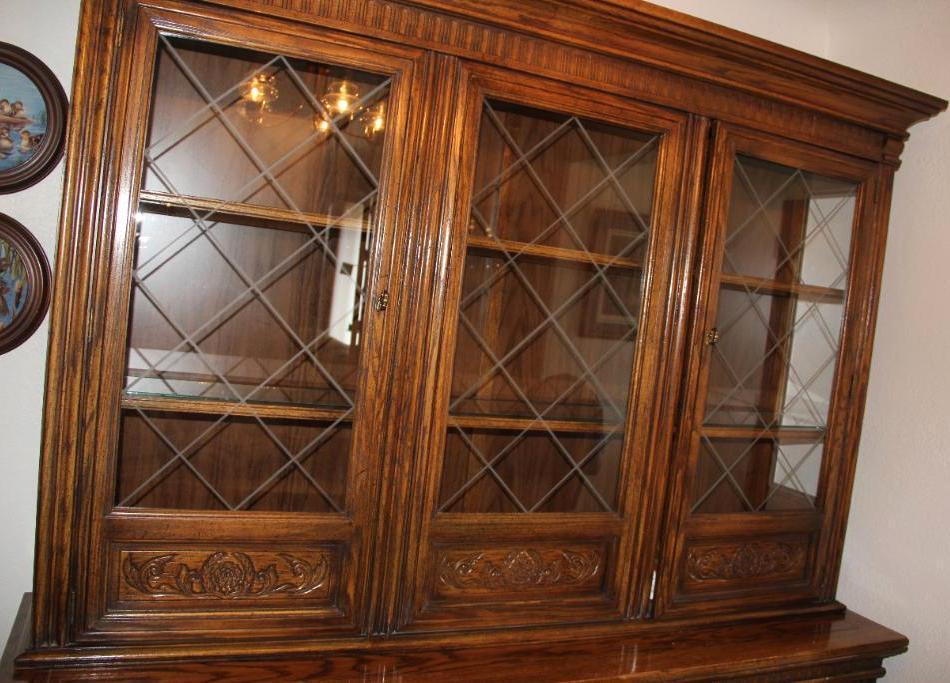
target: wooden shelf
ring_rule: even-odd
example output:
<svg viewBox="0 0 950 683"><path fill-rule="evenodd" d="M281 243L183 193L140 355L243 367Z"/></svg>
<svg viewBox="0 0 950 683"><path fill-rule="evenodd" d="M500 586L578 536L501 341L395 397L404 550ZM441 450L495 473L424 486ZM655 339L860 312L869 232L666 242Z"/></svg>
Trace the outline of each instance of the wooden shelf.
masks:
<svg viewBox="0 0 950 683"><path fill-rule="evenodd" d="M757 426L704 426L699 429L703 435L709 438L726 439L746 439L777 440L787 443L813 443L823 439L827 430L823 428L799 427L782 427L765 429Z"/></svg>
<svg viewBox="0 0 950 683"><path fill-rule="evenodd" d="M507 252L512 255L527 255L566 261L576 262L589 265L593 262L600 265L628 269L639 269L643 267L640 261L597 253L586 253L576 250L502 239L470 235L467 240L468 247L502 253Z"/></svg>
<svg viewBox="0 0 950 683"><path fill-rule="evenodd" d="M350 410L344 409L320 408L295 405L283 405L275 403L262 403L238 404L234 402L205 399L176 398L151 395L123 394L121 401L121 407L128 410L137 409L158 412L167 412L193 414L251 416L266 418L295 419L321 421L334 421L340 419L347 422L352 421L352 415L346 416Z"/></svg>
<svg viewBox="0 0 950 683"><path fill-rule="evenodd" d="M191 210L204 214L214 212L214 220L236 219L243 222L252 221L258 224L264 223L268 227L309 233L308 225L321 227L332 225L334 229L365 231L366 227L362 218L349 218L343 219L324 214L305 213L284 209L237 202L231 202L201 197L176 195L160 192L142 190L139 197L141 204L150 211L161 213L191 217Z"/></svg>
<svg viewBox="0 0 950 683"><path fill-rule="evenodd" d="M770 279L723 273L720 277L720 285L735 289L748 289L758 294L766 294L784 296L794 295L805 300L827 303L840 303L844 301L846 291L839 289L794 283L786 283Z"/></svg>
<svg viewBox="0 0 950 683"><path fill-rule="evenodd" d="M449 425L465 428L480 429L494 429L510 431L520 431L526 429L532 431L545 431L549 429L554 432L590 434L606 433L616 430L618 434L622 434L622 425L568 420L546 420L541 421L531 418L522 418L498 416L480 416L464 415L458 416L452 415L449 419Z"/></svg>

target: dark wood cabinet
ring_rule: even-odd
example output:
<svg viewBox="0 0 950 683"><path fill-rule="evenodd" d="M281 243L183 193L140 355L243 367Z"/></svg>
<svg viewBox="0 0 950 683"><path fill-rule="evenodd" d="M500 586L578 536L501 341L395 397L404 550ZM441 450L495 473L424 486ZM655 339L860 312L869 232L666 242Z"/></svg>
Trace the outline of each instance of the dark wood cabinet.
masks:
<svg viewBox="0 0 950 683"><path fill-rule="evenodd" d="M30 633L20 666L333 652L376 647L457 647L598 637L646 639L693 628L769 617L776 633L796 619L842 619L835 592L860 428L893 176L909 126L945 109L946 102L803 54L632 0L499 2L86 0L83 5L48 379L35 587ZM867 678L901 646L862 650Z"/></svg>

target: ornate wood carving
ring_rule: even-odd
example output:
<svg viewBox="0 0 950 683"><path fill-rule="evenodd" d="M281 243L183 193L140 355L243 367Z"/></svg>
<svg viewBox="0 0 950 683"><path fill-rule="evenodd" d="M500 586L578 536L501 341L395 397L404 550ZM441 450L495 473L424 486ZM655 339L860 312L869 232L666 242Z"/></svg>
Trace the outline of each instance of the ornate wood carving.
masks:
<svg viewBox="0 0 950 683"><path fill-rule="evenodd" d="M286 553L275 554L280 561L265 564L244 552L217 551L208 555L198 565L194 560L196 553L171 553L144 557L138 562L133 559L133 553L125 553L122 564L122 574L127 585L140 593L155 597L178 596L192 598L210 598L229 599L253 597L265 597L277 594L310 595L326 587L330 574L330 561L325 553L314 553L307 559Z"/></svg>
<svg viewBox="0 0 950 683"><path fill-rule="evenodd" d="M502 555L498 552L467 552L463 554L451 553L442 554L439 561L439 580L441 584L454 588L511 589L546 586L574 586L586 584L601 572L601 553L594 550L553 550L515 549Z"/></svg>
<svg viewBox="0 0 950 683"><path fill-rule="evenodd" d="M775 576L800 574L804 569L807 545L778 542L754 542L740 545L690 548L687 557L687 573L689 578L694 581L725 580L757 578Z"/></svg>

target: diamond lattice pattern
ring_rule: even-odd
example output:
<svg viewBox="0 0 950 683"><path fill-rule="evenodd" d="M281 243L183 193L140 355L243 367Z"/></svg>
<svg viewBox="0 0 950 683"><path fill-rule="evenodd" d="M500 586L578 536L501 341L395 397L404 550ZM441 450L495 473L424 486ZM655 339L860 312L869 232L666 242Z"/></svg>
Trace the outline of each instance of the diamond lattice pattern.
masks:
<svg viewBox="0 0 950 683"><path fill-rule="evenodd" d="M371 74L272 55L166 37L162 39L143 177L143 204L137 216L136 258L133 279L126 396L201 399L227 406L200 416L132 408L125 413L117 501L119 505L330 512L343 511L351 416L355 406L363 301L384 135L367 135L356 118L327 110L320 97L336 82L345 81L357 96L350 112L387 105L390 80ZM328 419L313 422L285 419L268 406L290 405L327 408ZM268 106L262 107L247 93L253 79L268 83Z"/></svg>
<svg viewBox="0 0 950 683"><path fill-rule="evenodd" d="M749 439L721 439L703 437L693 510L718 512L813 507L836 364L842 322L856 190L855 184L740 155L736 160L723 261L723 275L716 321L721 340L711 348L705 426L746 428ZM782 429L786 440L775 436Z"/></svg>
<svg viewBox="0 0 950 683"><path fill-rule="evenodd" d="M451 402L440 507L445 512L526 512L614 510L616 503L616 485L640 305L641 264L648 249L658 138L574 117L497 102L486 102L481 123L469 238L461 298ZM511 429L465 428L456 420L464 417L517 418L519 427Z"/></svg>

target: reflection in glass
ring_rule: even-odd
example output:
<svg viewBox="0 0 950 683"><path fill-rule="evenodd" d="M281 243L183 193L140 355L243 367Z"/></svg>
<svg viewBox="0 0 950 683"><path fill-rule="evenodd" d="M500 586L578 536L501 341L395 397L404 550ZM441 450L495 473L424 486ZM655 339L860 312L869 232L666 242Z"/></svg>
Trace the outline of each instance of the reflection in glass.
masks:
<svg viewBox="0 0 950 683"><path fill-rule="evenodd" d="M842 328L857 188L856 184L741 155L735 161L715 325L718 341L710 347L705 417L693 486L693 510L702 514L815 508L824 444Z"/></svg>
<svg viewBox="0 0 950 683"><path fill-rule="evenodd" d="M823 449L823 440L809 440L791 435L787 437L742 439L703 438L692 494L692 510L699 513L720 513L815 509Z"/></svg>
<svg viewBox="0 0 950 683"><path fill-rule="evenodd" d="M480 131L471 218L459 314L449 420L440 502L442 512L590 512L616 510L616 487L641 301L642 263L648 249L658 137L574 117L494 101L485 103Z"/></svg>
<svg viewBox="0 0 950 683"><path fill-rule="evenodd" d="M383 76L275 55L163 36L158 56L136 231L127 368L116 501L119 506L331 513L343 513L352 417L355 410L363 315L384 140L384 121L371 136L357 119L367 111L384 115L390 81Z"/></svg>

